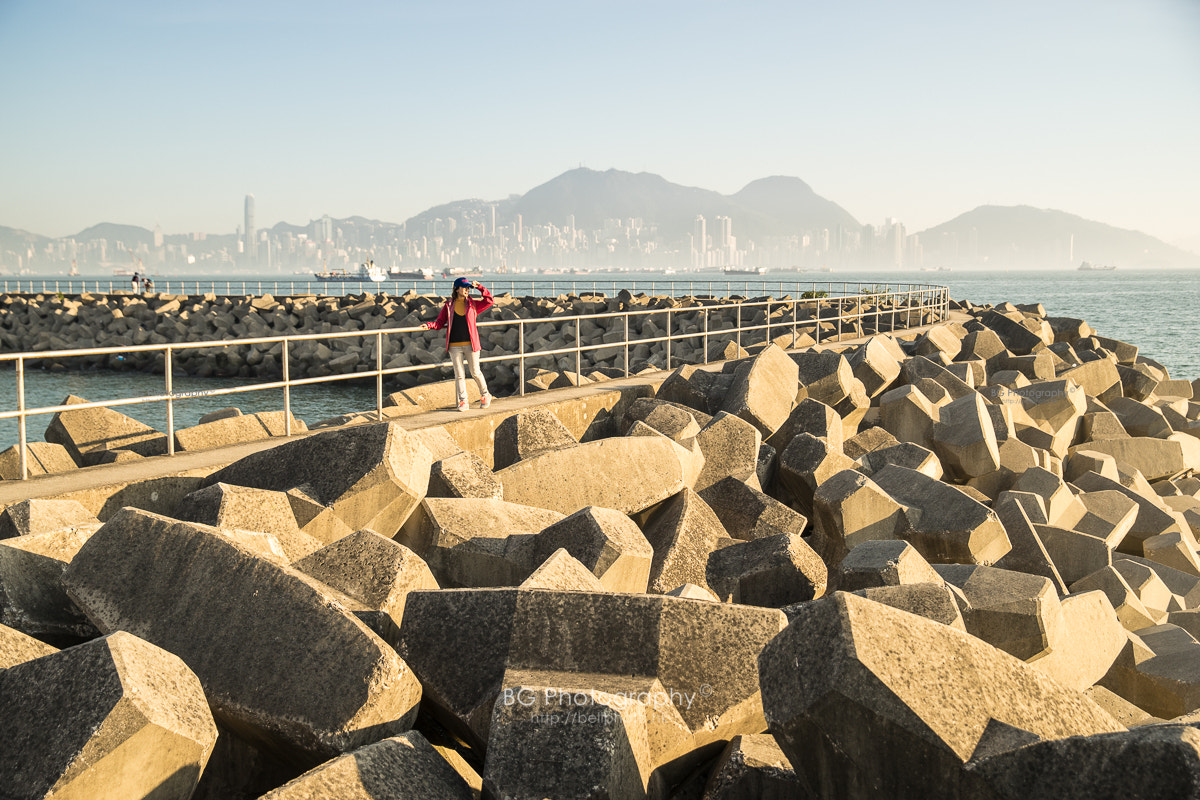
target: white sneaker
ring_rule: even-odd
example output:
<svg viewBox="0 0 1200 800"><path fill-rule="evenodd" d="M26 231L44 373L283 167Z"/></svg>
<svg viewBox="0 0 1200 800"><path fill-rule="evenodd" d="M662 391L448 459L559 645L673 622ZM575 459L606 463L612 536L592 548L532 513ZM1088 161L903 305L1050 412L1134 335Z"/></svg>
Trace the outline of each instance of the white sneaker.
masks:
<svg viewBox="0 0 1200 800"><path fill-rule="evenodd" d="M489 407L493 398L489 394L485 394L485 395L481 397L480 404L480 409L485 409Z"/></svg>
<svg viewBox="0 0 1200 800"><path fill-rule="evenodd" d="M468 403L466 401L458 403L458 411L463 412L467 412L469 407Z"/></svg>

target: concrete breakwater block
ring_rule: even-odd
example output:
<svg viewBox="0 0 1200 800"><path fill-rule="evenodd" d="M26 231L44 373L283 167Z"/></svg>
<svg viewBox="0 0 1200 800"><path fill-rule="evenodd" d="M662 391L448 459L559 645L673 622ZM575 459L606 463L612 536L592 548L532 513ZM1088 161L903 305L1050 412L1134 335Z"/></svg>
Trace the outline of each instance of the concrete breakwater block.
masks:
<svg viewBox="0 0 1200 800"><path fill-rule="evenodd" d="M427 491L432 458L427 448L399 426L391 423L380 423L323 432L248 456L210 476L205 484L225 483L284 492L294 490L329 510L351 530L369 528L390 536L399 530Z"/></svg>
<svg viewBox="0 0 1200 800"><path fill-rule="evenodd" d="M191 796L215 746L218 733L199 680L179 657L122 630L87 643L17 664L0 672L0 701L7 733L0 740L0 775L4 775L4 795L14 797L153 797L185 799Z"/></svg>
<svg viewBox="0 0 1200 800"><path fill-rule="evenodd" d="M57 589L104 634L120 628L176 653L199 678L224 739L204 799L241 785L305 796L395 791L454 797L463 787L435 781L447 765L475 791L510 797L608 796L670 798L785 796L990 798L1138 794L1190 797L1200 761L1191 726L1200 710L1200 482L1185 438L1200 414L1183 382L1132 348L1033 306L960 304L962 316L932 333L899 331L853 347L787 355L797 374L763 343L746 342L743 363L675 370L651 399L651 384L636 389L598 426L569 399L466 426L399 431L398 424L359 423L278 447L203 478L208 486L161 507L184 522L125 508L45 571L24 555L0 574L11 608ZM31 500L0 513L9 535L63 537L92 518L75 507ZM0 670L55 653L19 631L0 628ZM120 498L145 504L151 487L135 483ZM438 762L406 730L412 724L430 742ZM556 339L554 324L538 322L542 342ZM374 317L366 301L348 320Z"/></svg>
<svg viewBox="0 0 1200 800"><path fill-rule="evenodd" d="M395 652L344 608L336 593L302 573L260 557L222 535L217 529L125 508L108 521L75 556L63 579L70 595L102 632L127 630L176 655L196 674L217 717L246 734L300 761L326 758L411 727L421 693L419 683Z"/></svg>

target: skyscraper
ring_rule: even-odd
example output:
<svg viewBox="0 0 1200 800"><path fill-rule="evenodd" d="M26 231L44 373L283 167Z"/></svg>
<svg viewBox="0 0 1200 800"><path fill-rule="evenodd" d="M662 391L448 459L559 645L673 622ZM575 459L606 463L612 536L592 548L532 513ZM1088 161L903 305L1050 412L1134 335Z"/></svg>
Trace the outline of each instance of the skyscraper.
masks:
<svg viewBox="0 0 1200 800"><path fill-rule="evenodd" d="M708 266L707 261L707 242L706 219L701 215L697 215L694 222L694 248L696 252L696 261L695 266L702 268Z"/></svg>
<svg viewBox="0 0 1200 800"><path fill-rule="evenodd" d="M244 231L245 251L250 262L256 261L257 237L257 232L255 224L255 199L253 194L248 194L245 198L245 203L244 212L245 222Z"/></svg>

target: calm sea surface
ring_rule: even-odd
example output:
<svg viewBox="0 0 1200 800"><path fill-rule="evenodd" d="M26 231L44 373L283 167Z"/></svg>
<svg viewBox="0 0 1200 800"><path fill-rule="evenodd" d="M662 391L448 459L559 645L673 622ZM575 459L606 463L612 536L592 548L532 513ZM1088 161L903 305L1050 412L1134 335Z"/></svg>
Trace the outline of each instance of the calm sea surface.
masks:
<svg viewBox="0 0 1200 800"><path fill-rule="evenodd" d="M845 282L851 290L888 282L934 283L949 286L950 297L980 303L1042 303L1051 315L1085 318L1100 334L1137 344L1141 353L1166 365L1174 377L1192 379L1200 376L1200 270L1119 270L1112 272L963 270L950 272L857 272L778 274L778 280L827 281ZM159 393L164 390L162 375L99 372L54 373L31 370L26 376L26 406L31 407L54 405L71 393L95 401ZM336 415L374 408L375 390L372 382L367 385L338 384L297 387L292 392L293 413L310 424ZM193 426L204 413L234 405L249 413L283 408L282 389L246 394L181 399L175 402L175 427ZM537 279L556 284L546 294L590 289L593 278L607 292L613 285L647 291L667 292L668 281L707 280L703 276L638 273ZM121 411L162 431L166 427L166 411L164 402L121 407ZM247 384L246 379L175 378L174 391L178 393ZM4 411L17 408L15 373L0 370L0 406ZM17 426L14 420L0 420L0 448L17 440ZM28 434L31 441L41 441L50 416L29 419ZM713 275L712 292L723 293L726 281ZM427 291L445 291L448 281L434 281ZM768 292L778 294L770 285L776 273L766 274ZM279 276L264 277L263 281L279 280Z"/></svg>

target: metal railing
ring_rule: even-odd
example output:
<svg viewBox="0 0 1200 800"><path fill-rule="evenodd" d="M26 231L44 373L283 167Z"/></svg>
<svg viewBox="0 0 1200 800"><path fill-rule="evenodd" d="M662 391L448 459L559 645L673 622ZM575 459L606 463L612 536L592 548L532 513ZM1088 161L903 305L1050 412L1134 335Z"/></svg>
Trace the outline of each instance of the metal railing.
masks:
<svg viewBox="0 0 1200 800"><path fill-rule="evenodd" d="M804 281L793 278L765 279L664 279L632 273L627 277L604 279L573 276L510 280L488 275L487 285L495 294L508 293L525 296L553 296L561 293L582 294L615 294L622 290L674 296L689 295L711 296L760 295L773 291L777 296L821 292L840 297L861 294L867 281ZM426 294L445 293L447 283L455 280L452 274L447 278L386 280L381 282L359 281L274 280L206 280L168 279L155 281L151 294L239 296L270 295L280 297L317 294L325 295L373 293L402 294L410 290ZM4 294L138 294L127 280L31 278L1 281ZM925 283L887 282L888 291L908 292L930 288Z"/></svg>
<svg viewBox="0 0 1200 800"><path fill-rule="evenodd" d="M445 367L447 361L385 368L386 340L421 333L424 327L409 327L208 341L0 354L0 365L13 363L16 373L17 409L0 412L0 420L17 419L20 479L28 479L28 417L93 408L109 408L160 402L166 403L166 454L175 454L174 402L198 395L214 396L283 389L284 435L292 435L291 389L312 384L375 378L375 419L384 421L384 377ZM946 287L926 285L902 290L876 286L861 294L706 303L567 316L480 321L481 339L488 328L517 328L517 352L480 357L481 364L516 361L518 395L526 395L526 363L572 354L577 384L582 373L585 354L605 349L620 349L623 375L631 375L630 346L664 344L662 369L669 370L681 363L709 363L711 339L736 342L739 354L743 348L784 338L794 346L801 332L812 332L815 343L842 341L846 332L860 332L857 323L872 322L870 333L888 332L947 318L950 305ZM158 394L110 400L28 408L26 404L26 373L30 363L91 356L126 356L136 353L162 352L164 391ZM182 394L173 391L175 354L216 348L249 347L262 344L279 345L282 374L277 380ZM373 341L374 368L340 374L291 378L290 357L297 343L339 340L354 338ZM573 346L527 352L527 328L547 324L574 338ZM581 332L582 322L618 319L614 327L623 333L618 341L583 344ZM631 320L641 317L666 318L661 335L631 337ZM703 361L673 359L673 344L699 339ZM731 312L735 318L730 328L719 325ZM833 329L827 336L823 331L826 324Z"/></svg>

